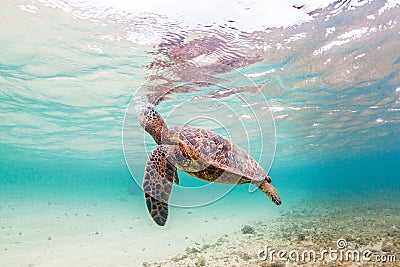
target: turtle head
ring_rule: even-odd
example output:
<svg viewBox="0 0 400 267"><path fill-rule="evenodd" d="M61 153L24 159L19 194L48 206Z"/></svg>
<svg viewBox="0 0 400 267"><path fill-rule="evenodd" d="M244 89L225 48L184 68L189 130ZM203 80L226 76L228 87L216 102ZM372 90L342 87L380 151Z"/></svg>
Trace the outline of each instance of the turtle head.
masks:
<svg viewBox="0 0 400 267"><path fill-rule="evenodd" d="M162 138L162 134L165 129L167 129L167 125L166 125L164 120L158 112L151 107L147 106L142 108L138 115L139 122L142 127L150 134L158 145L162 144L161 143Z"/></svg>
<svg viewBox="0 0 400 267"><path fill-rule="evenodd" d="M269 183L267 179L263 181L259 187L259 188L263 193L267 195L267 196L272 202L278 206L281 205L281 200L279 195L276 189Z"/></svg>

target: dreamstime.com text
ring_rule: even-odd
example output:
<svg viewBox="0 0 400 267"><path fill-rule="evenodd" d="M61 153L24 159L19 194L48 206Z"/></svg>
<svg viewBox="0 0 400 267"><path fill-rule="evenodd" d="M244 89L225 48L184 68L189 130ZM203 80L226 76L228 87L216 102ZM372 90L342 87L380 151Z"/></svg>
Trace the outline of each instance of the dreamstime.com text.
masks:
<svg viewBox="0 0 400 267"><path fill-rule="evenodd" d="M275 250L267 246L267 245L257 253L258 258L260 261L279 262L279 261L284 262L321 262L325 261L332 262L369 262L392 263L396 263L396 257L395 255L383 253L377 254L368 249L361 251L354 249L349 249L347 246L347 242L344 238L337 241L337 248L322 249L318 252L310 249L298 250L294 249L289 251L285 250Z"/></svg>

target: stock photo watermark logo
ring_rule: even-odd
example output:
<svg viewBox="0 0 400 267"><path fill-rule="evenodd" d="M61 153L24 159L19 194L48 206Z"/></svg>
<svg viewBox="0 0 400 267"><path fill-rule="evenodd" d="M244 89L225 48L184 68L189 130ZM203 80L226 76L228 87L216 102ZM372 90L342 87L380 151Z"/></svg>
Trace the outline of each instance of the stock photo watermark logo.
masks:
<svg viewBox="0 0 400 267"><path fill-rule="evenodd" d="M278 250L272 248L267 245L257 253L258 260L263 261L268 261L272 263L277 262L307 263L326 262L339 262L346 263L344 262L363 263L373 262L386 263L396 263L396 256L392 254L382 253L377 253L369 249L359 250L349 248L346 239L338 239L334 248L330 247L318 251L311 249L293 249L289 251L284 249Z"/></svg>
<svg viewBox="0 0 400 267"><path fill-rule="evenodd" d="M169 129L175 126L186 126L202 128L216 132L241 147L248 153L268 172L272 164L275 153L275 124L272 113L267 100L259 87L245 75L233 69L223 66L224 73L196 73L195 77L185 80L177 79L172 82L164 82L170 77L176 77L170 70L164 73L158 73L156 78L149 79L137 90L129 104L125 114L123 129L123 145L125 160L129 170L136 183L141 187L143 182L143 174L146 160L151 152L157 145L151 136L140 125L143 120L141 117L146 110L156 110L160 115ZM173 191L168 201L170 206L189 207L202 206L214 202L229 193L240 179L240 176L235 183L219 183L219 179L223 179L227 173L226 169L216 181L196 186L185 183L174 184ZM207 147L217 147L218 143L212 144L213 140L204 140L201 142L208 142ZM249 192L255 191L256 187L250 184ZM207 153L209 158L215 157L215 153ZM167 142L162 134L160 143ZM169 158L170 163L176 166L174 159ZM234 160L230 160L228 164L234 164ZM186 69L183 65L178 69ZM186 177L179 173L178 176ZM201 166L206 169L209 166ZM228 165L228 169L233 166Z"/></svg>

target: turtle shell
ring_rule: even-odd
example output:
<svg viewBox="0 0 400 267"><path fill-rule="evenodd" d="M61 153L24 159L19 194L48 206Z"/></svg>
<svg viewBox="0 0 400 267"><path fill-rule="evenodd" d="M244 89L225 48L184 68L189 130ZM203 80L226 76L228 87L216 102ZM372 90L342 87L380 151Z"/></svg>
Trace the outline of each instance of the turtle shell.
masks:
<svg viewBox="0 0 400 267"><path fill-rule="evenodd" d="M267 176L264 170L244 149L222 136L206 129L184 126L183 127L175 126L168 129L168 138L169 142L179 145L181 155L174 157L172 160L177 167L189 174L201 179L208 181L216 181L220 183L226 183L230 184L237 183L247 183L251 181L263 181Z"/></svg>

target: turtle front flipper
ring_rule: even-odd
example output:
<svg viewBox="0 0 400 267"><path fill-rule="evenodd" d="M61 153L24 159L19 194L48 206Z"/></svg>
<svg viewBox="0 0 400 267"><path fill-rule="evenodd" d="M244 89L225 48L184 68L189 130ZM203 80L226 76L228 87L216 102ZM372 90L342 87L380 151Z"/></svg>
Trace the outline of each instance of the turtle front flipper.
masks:
<svg viewBox="0 0 400 267"><path fill-rule="evenodd" d="M143 189L146 201L146 205L149 212L153 219L158 225L163 226L167 220L168 212L168 201L171 191L173 181L177 181L177 172L176 167L169 162L167 158L168 150L169 146L163 145L158 145L151 153L147 161L143 181Z"/></svg>

